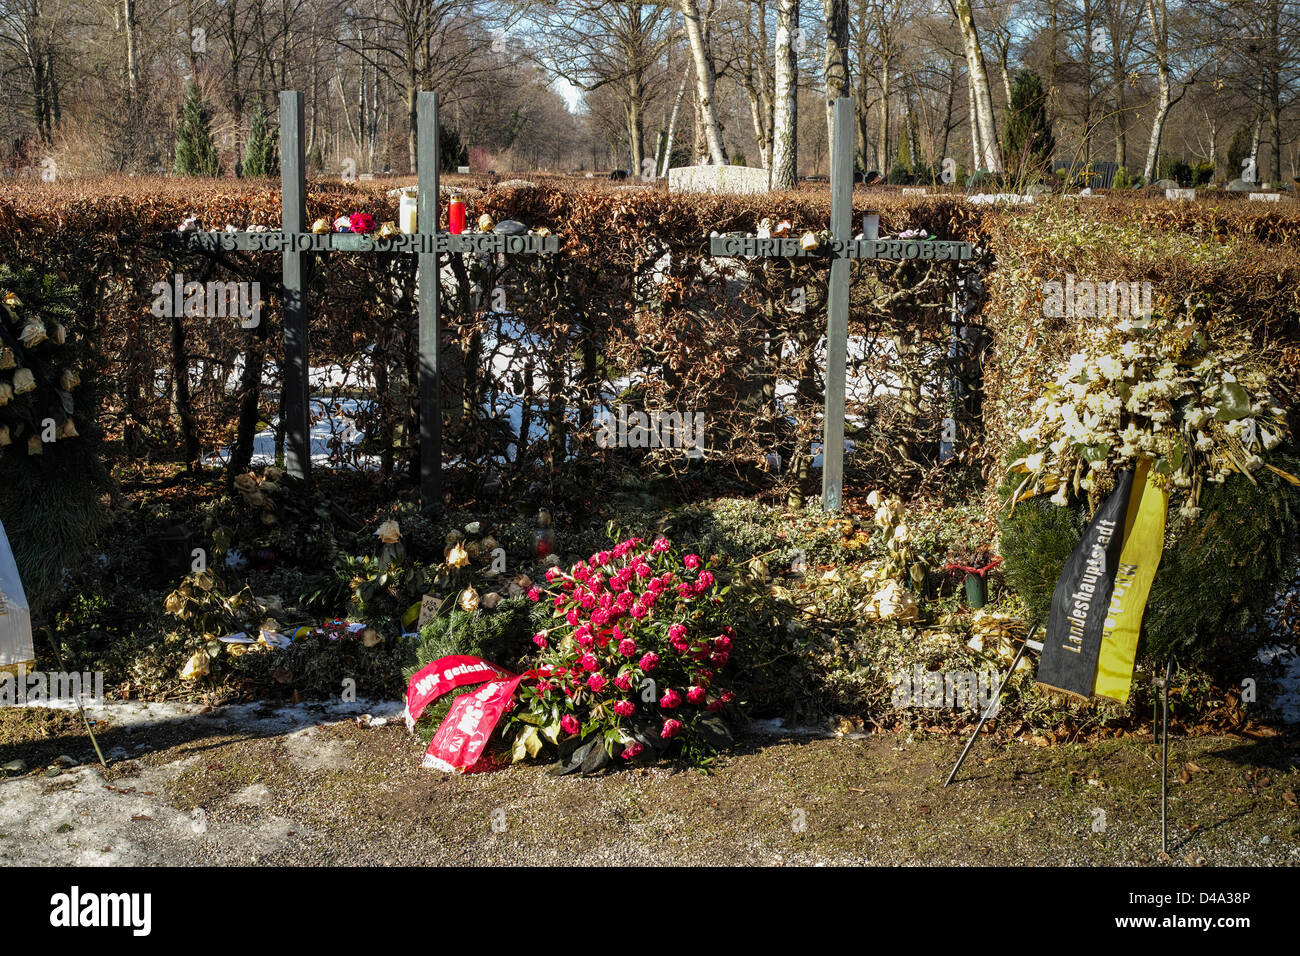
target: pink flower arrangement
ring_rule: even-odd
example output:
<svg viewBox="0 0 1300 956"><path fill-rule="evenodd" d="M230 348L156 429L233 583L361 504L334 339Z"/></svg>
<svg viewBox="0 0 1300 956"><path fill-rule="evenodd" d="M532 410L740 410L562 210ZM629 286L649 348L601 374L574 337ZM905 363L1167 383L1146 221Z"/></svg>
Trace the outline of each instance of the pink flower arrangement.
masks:
<svg viewBox="0 0 1300 956"><path fill-rule="evenodd" d="M358 233L367 234L375 231L376 225L374 218L369 213L359 212L350 215L348 223L351 233Z"/></svg>
<svg viewBox="0 0 1300 956"><path fill-rule="evenodd" d="M729 691L717 687L718 675L730 659L735 633L725 622L726 607L715 577L699 554L678 557L665 536L647 544L637 537L627 539L568 568L552 567L545 572L546 588L532 588L527 595L535 603L547 598L556 620L535 636L538 667L550 671L531 693L521 695L522 713L512 718L524 733L538 733L555 744L582 732L599 733L606 755L630 759L648 749L659 754L671 745L692 760L704 760L718 738L715 713L732 699Z"/></svg>

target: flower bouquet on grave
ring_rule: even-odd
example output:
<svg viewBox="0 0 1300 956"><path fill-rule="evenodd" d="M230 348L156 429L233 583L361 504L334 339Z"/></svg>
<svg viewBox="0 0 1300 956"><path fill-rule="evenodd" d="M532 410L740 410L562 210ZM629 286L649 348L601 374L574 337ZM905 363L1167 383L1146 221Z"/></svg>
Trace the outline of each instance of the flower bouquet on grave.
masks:
<svg viewBox="0 0 1300 956"><path fill-rule="evenodd" d="M1149 460L1156 482L1178 494L1182 515L1195 520L1200 514L1199 502L1206 484L1221 484L1233 473L1249 478L1264 469L1300 486L1300 480L1264 460L1288 435L1287 416L1269 387L1270 366L1246 336L1231 336L1216 344L1192 318L1142 327L1128 320L1089 328L1087 349L1073 355L1031 407L1032 421L1017 434L1032 450L1011 463L1010 471L1024 475L1012 497L1012 504L1042 494L1050 494L1053 505L1066 506L1072 495L1086 495L1093 506L1114 487L1119 473Z"/></svg>
<svg viewBox="0 0 1300 956"><path fill-rule="evenodd" d="M433 700L465 684L483 683L479 690L458 696L430 745L425 766L463 771L477 762L498 722L509 713L504 729L515 760L538 756L547 744L559 751L559 773L593 772L616 760L629 761L644 753L663 754L675 748L689 761L705 766L731 738L718 713L735 697L717 678L729 661L735 633L725 622L721 588L703 560L693 553L678 558L664 537L646 547L640 538L631 538L564 571L555 566L547 571L548 589L531 588L529 599L550 602L556 623L533 636L538 652L537 666L517 675L479 658L463 655L440 658L412 676L407 695L407 720L411 725Z"/></svg>
<svg viewBox="0 0 1300 956"><path fill-rule="evenodd" d="M887 550L885 559L871 567L864 575L864 580L876 583L879 587L873 596L859 605L858 609L868 621L896 619L905 623L919 619L920 611L913 593L923 590L928 570L916 551L915 534L905 522L903 503L896 497L887 497L874 490L867 497L868 506L875 509L873 522L882 532Z"/></svg>
<svg viewBox="0 0 1300 956"><path fill-rule="evenodd" d="M1284 561L1284 545L1295 529L1295 468L1284 455L1288 418L1270 374L1278 367L1243 334L1222 331L1216 339L1194 314L1145 324L1127 321L1084 329L1084 349L1072 356L1030 408L1031 421L1018 432L1023 446L1009 466L1001 545L1008 580L1034 617L1049 625L1038 681L1081 698L1128 699L1140 633L1150 651L1161 656L1178 651L1184 661L1238 653L1248 621L1271 592Z"/></svg>

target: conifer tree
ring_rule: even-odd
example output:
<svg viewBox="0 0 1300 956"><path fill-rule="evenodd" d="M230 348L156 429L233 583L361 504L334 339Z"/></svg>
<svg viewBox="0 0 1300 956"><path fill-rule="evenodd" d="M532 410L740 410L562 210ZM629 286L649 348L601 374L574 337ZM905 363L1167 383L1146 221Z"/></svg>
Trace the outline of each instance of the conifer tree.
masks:
<svg viewBox="0 0 1300 956"><path fill-rule="evenodd" d="M1018 178L1030 178L1042 174L1046 169L1056 146L1047 112L1047 98L1040 76L1027 70L1021 70L1016 75L1007 112L1003 138L1003 153L1007 166Z"/></svg>
<svg viewBox="0 0 1300 956"><path fill-rule="evenodd" d="M190 81L187 87L187 95L177 133L174 169L174 174L186 176L220 176L222 172L219 155L211 135L211 110L197 83Z"/></svg>
<svg viewBox="0 0 1300 956"><path fill-rule="evenodd" d="M275 177L279 172L278 136L269 122L267 111L260 105L253 112L250 119L249 135L242 166L241 175L246 178Z"/></svg>

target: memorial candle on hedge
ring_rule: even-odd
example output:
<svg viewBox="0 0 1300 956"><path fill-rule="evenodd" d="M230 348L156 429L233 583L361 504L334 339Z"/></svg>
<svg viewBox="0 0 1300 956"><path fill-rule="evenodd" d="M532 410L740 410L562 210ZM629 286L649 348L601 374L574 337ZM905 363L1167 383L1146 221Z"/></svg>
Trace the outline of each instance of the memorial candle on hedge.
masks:
<svg viewBox="0 0 1300 956"><path fill-rule="evenodd" d="M466 220L466 206L463 197L458 193L453 193L449 203L449 232L457 235L465 232Z"/></svg>
<svg viewBox="0 0 1300 956"><path fill-rule="evenodd" d="M414 234L417 230L417 217L418 199L415 194L403 193L399 203L399 223L401 232L405 234Z"/></svg>
<svg viewBox="0 0 1300 956"><path fill-rule="evenodd" d="M533 540L535 557L543 560L554 552L554 536L551 526L551 517L548 511L539 511L537 523L538 527L534 533Z"/></svg>

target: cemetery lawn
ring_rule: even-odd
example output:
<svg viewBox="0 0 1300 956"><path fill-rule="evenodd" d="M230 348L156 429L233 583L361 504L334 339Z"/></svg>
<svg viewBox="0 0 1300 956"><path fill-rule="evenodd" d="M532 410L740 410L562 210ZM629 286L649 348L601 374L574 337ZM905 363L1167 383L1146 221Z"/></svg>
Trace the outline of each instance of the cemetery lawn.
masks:
<svg viewBox="0 0 1300 956"><path fill-rule="evenodd" d="M1300 737L1292 730L1245 736L1174 737L1171 744L1170 861L1159 860L1159 749L1148 735L1046 747L1021 739L981 738L956 785L941 786L964 741L959 736L919 733L840 738L750 733L707 774L665 766L635 768L589 778L550 776L544 763L524 763L456 777L418 768L423 746L395 719L384 727L284 718L268 706L235 720L212 714L168 720L129 730L105 718L98 729L104 752L127 752L102 775L76 713L0 708L0 755L26 760L28 773L0 781L0 865L75 863L319 865L749 864L1300 865ZM54 775L47 768L61 753L79 765Z"/></svg>

